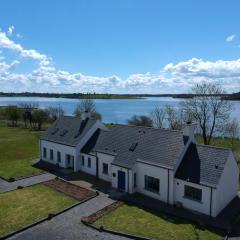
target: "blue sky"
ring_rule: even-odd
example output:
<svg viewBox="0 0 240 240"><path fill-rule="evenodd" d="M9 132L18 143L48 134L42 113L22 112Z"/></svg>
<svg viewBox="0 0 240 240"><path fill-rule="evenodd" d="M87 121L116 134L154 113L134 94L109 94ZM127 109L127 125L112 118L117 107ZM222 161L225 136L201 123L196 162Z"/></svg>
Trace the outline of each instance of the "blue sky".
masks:
<svg viewBox="0 0 240 240"><path fill-rule="evenodd" d="M118 1L108 0L70 0L33 1L29 0L1 0L0 5L0 91L71 92L100 92L131 93L139 92L144 93L166 93L189 92L194 83L205 81L221 84L227 92L240 91L240 30L239 26L240 18L240 1L226 0L221 1L211 0L192 1L188 0L163 1L157 0L124 0Z"/></svg>

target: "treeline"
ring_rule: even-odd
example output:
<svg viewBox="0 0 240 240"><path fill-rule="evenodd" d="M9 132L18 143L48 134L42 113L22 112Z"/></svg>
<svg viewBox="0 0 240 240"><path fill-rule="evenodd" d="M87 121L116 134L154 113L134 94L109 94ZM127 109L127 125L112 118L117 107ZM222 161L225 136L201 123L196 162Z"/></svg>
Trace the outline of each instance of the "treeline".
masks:
<svg viewBox="0 0 240 240"><path fill-rule="evenodd" d="M110 94L86 93L36 93L32 92L12 93L8 93L0 92L0 97L38 97L57 98L63 98L82 99L132 99L137 98L137 96L129 94Z"/></svg>
<svg viewBox="0 0 240 240"><path fill-rule="evenodd" d="M104 94L96 93L38 93L32 92L12 93L8 93L0 92L0 97L37 97L58 98L62 98L83 99L134 99L148 97L164 97L181 98L185 99L192 98L198 96L200 96L200 94L195 94L191 93L187 94L114 94L102 93ZM223 93L214 95L220 97L226 100L240 100L240 92L238 93L229 94ZM210 93L208 96L212 96Z"/></svg>
<svg viewBox="0 0 240 240"><path fill-rule="evenodd" d="M18 106L11 106L1 107L0 110L0 119L2 120L6 120L8 124L8 126L15 127L21 127L28 128L36 130L42 130L43 124L47 123L51 123L61 116L65 115L63 110L60 106L58 107L50 107L46 109L40 109L37 104L22 104Z"/></svg>

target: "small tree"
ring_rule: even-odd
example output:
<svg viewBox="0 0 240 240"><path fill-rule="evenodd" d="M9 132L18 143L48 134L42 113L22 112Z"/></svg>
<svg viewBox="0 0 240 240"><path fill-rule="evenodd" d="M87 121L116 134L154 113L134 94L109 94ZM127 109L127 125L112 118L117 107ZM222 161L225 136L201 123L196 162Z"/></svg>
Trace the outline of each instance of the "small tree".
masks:
<svg viewBox="0 0 240 240"><path fill-rule="evenodd" d="M80 117L82 113L86 112L90 112L93 119L100 120L102 119L102 117L100 113L96 111L96 109L95 102L91 99L82 99L78 105L76 107L74 111L74 115L77 117Z"/></svg>
<svg viewBox="0 0 240 240"><path fill-rule="evenodd" d="M7 106L5 109L5 114L8 120L12 122L12 126L16 126L17 124L18 119L19 121L20 115L20 111L18 107L16 106Z"/></svg>
<svg viewBox="0 0 240 240"><path fill-rule="evenodd" d="M76 107L74 111L74 115L78 117L80 117L83 112L87 112L86 111L91 113L96 112L96 107L94 101L91 99L82 99L78 105Z"/></svg>
<svg viewBox="0 0 240 240"><path fill-rule="evenodd" d="M133 116L128 120L128 124L131 125L139 126L152 127L153 123L151 118L147 116L142 115L140 116L135 115Z"/></svg>
<svg viewBox="0 0 240 240"><path fill-rule="evenodd" d="M165 107L165 111L168 123L169 129L174 130L180 130L182 127L182 120L180 112L180 110L176 110L175 108L170 105L166 105Z"/></svg>
<svg viewBox="0 0 240 240"><path fill-rule="evenodd" d="M22 103L24 104L20 104L21 110L21 115L24 122L24 126L27 127L27 122L29 122L29 124L32 128L32 114L33 110L38 108L38 104L36 103L37 104L31 103Z"/></svg>
<svg viewBox="0 0 240 240"><path fill-rule="evenodd" d="M48 110L49 118L53 121L54 121L58 119L59 117L64 116L64 112L63 108L59 105L58 107L48 107L47 112Z"/></svg>
<svg viewBox="0 0 240 240"><path fill-rule="evenodd" d="M234 145L234 141L239 135L240 130L239 123L236 118L228 122L228 124L226 126L225 132L226 136L230 138L231 140L231 146L233 150Z"/></svg>
<svg viewBox="0 0 240 240"><path fill-rule="evenodd" d="M34 110L32 114L34 125L36 125L37 129L37 130L41 130L42 128L42 124L47 121L48 117L48 112L45 110L39 109L35 109L37 110Z"/></svg>
<svg viewBox="0 0 240 240"><path fill-rule="evenodd" d="M154 127L158 128L162 128L163 126L164 119L166 114L165 110L163 108L155 107L156 108L152 111L151 115L153 124Z"/></svg>
<svg viewBox="0 0 240 240"><path fill-rule="evenodd" d="M213 136L216 131L222 131L224 125L228 122L232 107L231 103L225 100L220 96L225 93L221 87L217 85L209 83L203 83L201 84L197 84L192 88L193 97L184 101L182 104L183 107L188 113L198 124L201 129L203 138L205 144L209 145Z"/></svg>

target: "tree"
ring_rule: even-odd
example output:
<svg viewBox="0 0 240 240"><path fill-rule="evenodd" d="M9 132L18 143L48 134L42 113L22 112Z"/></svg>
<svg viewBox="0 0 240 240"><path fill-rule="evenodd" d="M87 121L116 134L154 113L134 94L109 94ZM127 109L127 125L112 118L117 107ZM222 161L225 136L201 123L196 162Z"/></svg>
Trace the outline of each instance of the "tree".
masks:
<svg viewBox="0 0 240 240"><path fill-rule="evenodd" d="M201 129L202 134L204 142L204 144L209 145L211 141L213 135L218 131L222 131L225 125L229 120L230 113L232 108L232 106L230 102L221 98L221 95L225 93L221 87L217 85L209 83L204 83L200 84L197 84L193 87L192 92L194 94L192 98L186 100L182 103L182 107L186 110L190 118L194 119L198 124Z"/></svg>
<svg viewBox="0 0 240 240"><path fill-rule="evenodd" d="M182 127L182 119L181 115L180 110L176 110L175 108L170 105L165 105L165 111L168 123L168 125L169 129L174 130L180 130Z"/></svg>
<svg viewBox="0 0 240 240"><path fill-rule="evenodd" d="M236 118L235 118L228 122L228 124L226 126L225 132L226 136L230 138L231 140L232 150L234 145L234 140L239 136L240 128L239 123Z"/></svg>
<svg viewBox="0 0 240 240"><path fill-rule="evenodd" d="M140 116L135 115L133 116L128 120L128 124L131 125L139 126L152 127L153 123L151 118L147 116L142 115Z"/></svg>
<svg viewBox="0 0 240 240"><path fill-rule="evenodd" d="M94 101L91 99L82 99L78 105L76 107L74 111L74 115L80 117L83 112L89 112L91 113L96 112L96 107Z"/></svg>
<svg viewBox="0 0 240 240"><path fill-rule="evenodd" d="M151 115L153 124L154 127L158 128L162 128L163 126L164 119L166 114L165 110L163 108L155 107L156 108L152 111Z"/></svg>
<svg viewBox="0 0 240 240"><path fill-rule="evenodd" d="M41 130L42 126L43 123L47 120L49 116L48 117L48 112L45 110L39 109L35 109L32 114L34 124L37 126L37 130Z"/></svg>
<svg viewBox="0 0 240 240"><path fill-rule="evenodd" d="M29 121L30 126L32 126L32 114L33 110L38 108L38 104L36 103L22 103L21 105L20 103L21 114L22 120L23 118L25 128L27 128L27 122Z"/></svg>
<svg viewBox="0 0 240 240"><path fill-rule="evenodd" d="M74 115L77 117L80 117L82 113L86 112L90 112L92 118L97 120L101 120L102 118L101 114L96 111L96 109L95 102L91 99L82 99L78 105L76 107L74 111Z"/></svg>
<svg viewBox="0 0 240 240"><path fill-rule="evenodd" d="M7 106L5 109L5 114L8 120L11 121L13 126L16 126L17 124L18 119L19 121L20 115L20 111L18 107L16 106Z"/></svg>
<svg viewBox="0 0 240 240"><path fill-rule="evenodd" d="M58 119L59 117L64 116L64 112L63 108L59 105L58 107L51 107L53 106L48 107L47 112L48 110L49 118L53 121L54 121Z"/></svg>

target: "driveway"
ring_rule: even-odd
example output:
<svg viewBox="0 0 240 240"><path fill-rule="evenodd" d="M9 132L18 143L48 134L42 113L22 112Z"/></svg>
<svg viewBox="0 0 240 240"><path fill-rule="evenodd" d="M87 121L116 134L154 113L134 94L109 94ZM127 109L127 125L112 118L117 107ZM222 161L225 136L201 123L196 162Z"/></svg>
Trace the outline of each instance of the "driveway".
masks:
<svg viewBox="0 0 240 240"><path fill-rule="evenodd" d="M84 216L89 215L93 213L114 202L114 200L110 199L107 194L100 193L100 195L82 204L81 204L70 210L53 218L52 220L44 222L12 237L9 239L28 240L36 239L41 240L64 240L62 239L70 240L74 240L79 239L84 240L105 239L109 239L113 240L118 239L128 239L126 238L102 232L99 232L93 229L82 224L80 220Z"/></svg>

